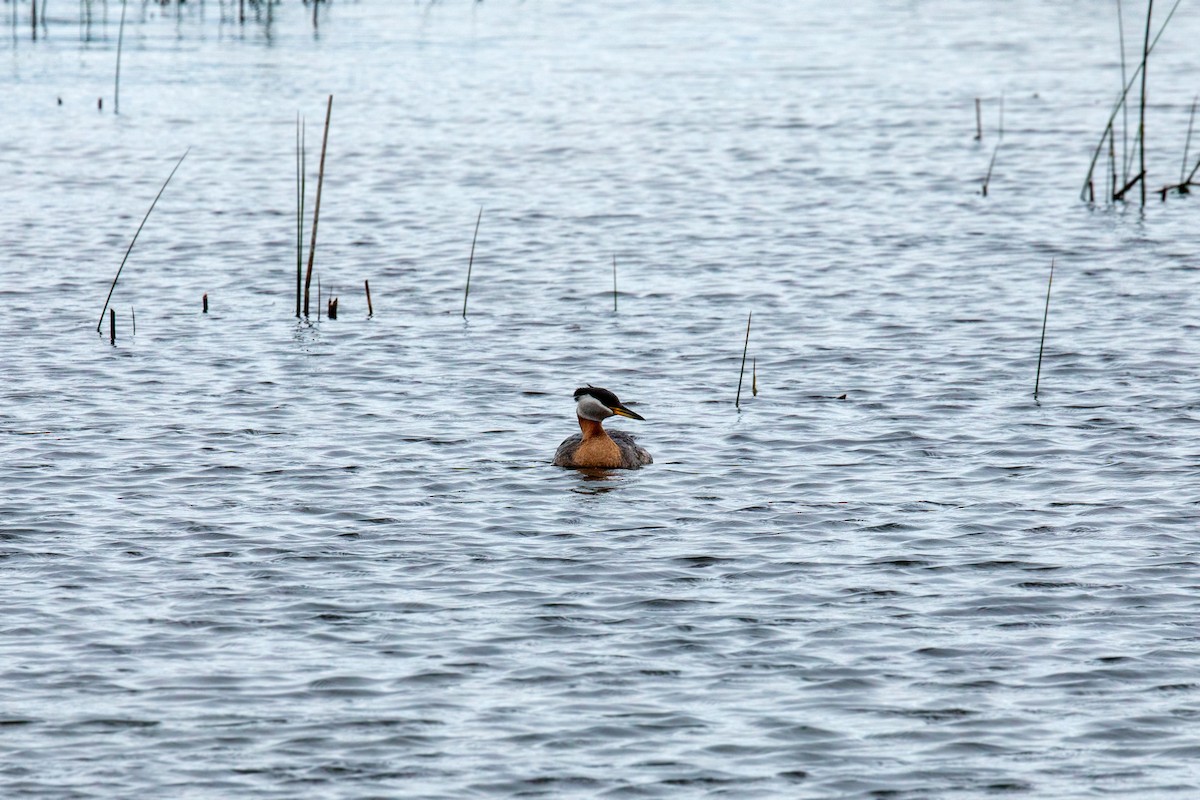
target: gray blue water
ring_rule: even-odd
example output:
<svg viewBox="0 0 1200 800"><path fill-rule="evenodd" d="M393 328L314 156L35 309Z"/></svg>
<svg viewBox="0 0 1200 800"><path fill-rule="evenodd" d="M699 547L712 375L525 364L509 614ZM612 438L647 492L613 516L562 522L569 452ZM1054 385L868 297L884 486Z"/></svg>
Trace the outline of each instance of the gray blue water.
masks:
<svg viewBox="0 0 1200 800"><path fill-rule="evenodd" d="M128 5L117 114L112 113L120 4L51 2L35 43L25 3L2 5L0 115L0 795L6 798L732 797L736 798L1200 797L1200 432L1197 200L1173 195L1146 208L1079 201L1085 172L1121 82L1116 9L1108 2L513 2L337 2L264 6L209 2ZM1146 135L1151 189L1178 180L1200 65L1200 9L1184 1L1151 59ZM638 435L657 463L639 471L584 476L548 464L559 441L576 431L571 391L588 382L614 390L647 420L608 423ZM327 95L334 95L315 260L322 318L295 319L295 117L305 116L307 213L312 213ZM145 225L113 295L117 341L95 331L112 277L157 190L187 147L190 152ZM1055 269L1038 400L1032 397L1050 261ZM461 311L473 228L482 207L466 320ZM1145 7L1125 4L1131 60ZM753 311L745 379L735 408L747 315ZM974 98L982 98L984 137L976 142Z"/></svg>

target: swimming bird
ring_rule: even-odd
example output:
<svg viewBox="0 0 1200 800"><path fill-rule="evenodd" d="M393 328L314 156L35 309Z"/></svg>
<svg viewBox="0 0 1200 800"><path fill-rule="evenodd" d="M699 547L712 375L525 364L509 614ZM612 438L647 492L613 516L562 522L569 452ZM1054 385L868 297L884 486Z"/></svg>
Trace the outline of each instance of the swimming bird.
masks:
<svg viewBox="0 0 1200 800"><path fill-rule="evenodd" d="M620 431L607 432L602 426L602 421L615 415L641 420L645 419L626 407L611 390L589 386L575 389L576 411L581 433L570 436L558 447L553 463L557 466L579 468L613 468L634 469L654 462L648 451L637 444L633 435Z"/></svg>

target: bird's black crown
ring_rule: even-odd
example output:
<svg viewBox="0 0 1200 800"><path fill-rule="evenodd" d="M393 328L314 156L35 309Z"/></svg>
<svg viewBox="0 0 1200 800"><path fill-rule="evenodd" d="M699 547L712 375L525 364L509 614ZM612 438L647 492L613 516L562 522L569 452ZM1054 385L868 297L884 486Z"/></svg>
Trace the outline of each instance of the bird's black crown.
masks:
<svg viewBox="0 0 1200 800"><path fill-rule="evenodd" d="M577 402L582 395L589 395L593 397L601 403L610 408L618 407L621 404L617 396L609 390L597 387L594 387L590 386L577 388L574 393L574 398Z"/></svg>

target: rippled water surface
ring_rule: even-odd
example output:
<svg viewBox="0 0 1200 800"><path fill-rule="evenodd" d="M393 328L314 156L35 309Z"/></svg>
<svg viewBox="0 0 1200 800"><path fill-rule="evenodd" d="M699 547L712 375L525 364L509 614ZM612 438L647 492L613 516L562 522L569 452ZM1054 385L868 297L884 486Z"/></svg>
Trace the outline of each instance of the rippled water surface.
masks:
<svg viewBox="0 0 1200 800"><path fill-rule="evenodd" d="M1115 8L1108 2L509 2L335 2L318 10L287 0L266 10L208 1L177 6L130 3L122 47L119 116L112 113L120 4L53 2L35 43L27 4L3 4L0 236L0 794L7 798L725 797L750 798L1196 797L1200 791L1200 479L1196 199L1152 196L1146 211L1079 201L1088 162L1121 82ZM1178 178L1200 61L1200 9L1184 1L1151 60L1146 140L1152 189ZM641 471L584 475L548 464L559 441L576 430L571 391L585 382L611 388L648 420L608 423L638 434L657 462ZM295 115L306 117L307 213L313 208L326 96L334 94L315 263L322 301L339 296L339 319L295 319ZM95 330L113 274L159 185L187 147L190 152L141 233L114 293L116 344ZM1055 273L1038 403L1032 396L1050 261ZM461 307L473 226L482 206L466 322ZM735 404L748 313L754 312L739 410ZM1131 59L1143 9L1126 4ZM984 140L975 142L974 98L983 98ZM1003 128L987 198L979 190L999 137Z"/></svg>

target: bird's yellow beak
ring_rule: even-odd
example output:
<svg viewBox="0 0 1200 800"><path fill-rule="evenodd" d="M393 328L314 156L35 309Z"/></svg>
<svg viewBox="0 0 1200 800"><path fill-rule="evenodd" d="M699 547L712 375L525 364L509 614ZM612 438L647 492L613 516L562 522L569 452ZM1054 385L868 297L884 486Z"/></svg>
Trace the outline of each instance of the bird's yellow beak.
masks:
<svg viewBox="0 0 1200 800"><path fill-rule="evenodd" d="M616 415L638 420L644 421L644 417L623 406L616 406L610 407L612 412Z"/></svg>

